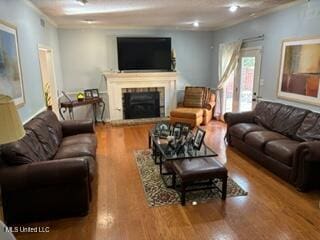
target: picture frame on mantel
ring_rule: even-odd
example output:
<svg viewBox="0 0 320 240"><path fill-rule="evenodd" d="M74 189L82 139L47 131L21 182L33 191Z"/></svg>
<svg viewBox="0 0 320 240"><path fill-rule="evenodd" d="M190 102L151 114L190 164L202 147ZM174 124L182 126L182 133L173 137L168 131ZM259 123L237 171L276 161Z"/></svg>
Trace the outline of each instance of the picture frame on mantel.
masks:
<svg viewBox="0 0 320 240"><path fill-rule="evenodd" d="M20 62L20 58L19 49L17 29L16 26L10 24L0 20L0 93L10 96L14 100L16 107L22 107L25 103L24 90L22 74Z"/></svg>
<svg viewBox="0 0 320 240"><path fill-rule="evenodd" d="M282 46L281 61L279 74L278 89L278 97L283 99L295 101L307 104L320 105L320 36L316 38L284 40Z"/></svg>

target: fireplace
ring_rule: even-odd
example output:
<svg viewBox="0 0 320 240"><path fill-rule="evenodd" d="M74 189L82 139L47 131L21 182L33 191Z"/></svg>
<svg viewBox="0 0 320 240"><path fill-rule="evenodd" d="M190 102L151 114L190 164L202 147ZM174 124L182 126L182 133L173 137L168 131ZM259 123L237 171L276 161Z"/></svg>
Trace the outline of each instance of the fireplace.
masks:
<svg viewBox="0 0 320 240"><path fill-rule="evenodd" d="M160 95L158 91L150 91L148 92L127 92L123 93L123 102L124 118L127 119L134 119L145 118L160 117Z"/></svg>

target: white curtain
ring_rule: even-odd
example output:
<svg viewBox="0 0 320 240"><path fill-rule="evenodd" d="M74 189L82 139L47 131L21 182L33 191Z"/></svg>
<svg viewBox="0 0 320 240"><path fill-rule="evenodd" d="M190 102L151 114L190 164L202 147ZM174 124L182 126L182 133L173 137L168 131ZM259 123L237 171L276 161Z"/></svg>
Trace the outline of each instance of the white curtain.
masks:
<svg viewBox="0 0 320 240"><path fill-rule="evenodd" d="M219 81L216 90L216 104L214 113L214 117L219 120L222 119L224 113L223 110L223 89L229 77L236 68L237 68L240 51L242 43L242 40L241 40L233 42L220 44L219 47Z"/></svg>

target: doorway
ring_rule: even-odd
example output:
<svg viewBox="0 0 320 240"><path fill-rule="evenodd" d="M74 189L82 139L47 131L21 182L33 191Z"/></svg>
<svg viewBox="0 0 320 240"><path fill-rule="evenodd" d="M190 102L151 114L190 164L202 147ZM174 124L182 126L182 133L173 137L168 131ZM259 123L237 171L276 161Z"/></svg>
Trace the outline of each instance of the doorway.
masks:
<svg viewBox="0 0 320 240"><path fill-rule="evenodd" d="M260 74L261 60L261 48L259 47L257 48L245 48L241 49L238 66L236 70L231 74L224 88L224 108L225 112L236 112L251 111L255 107L257 100L259 96Z"/></svg>
<svg viewBox="0 0 320 240"><path fill-rule="evenodd" d="M57 89L54 72L53 59L53 53L52 49L43 47L39 47L39 55L40 67L42 82L44 99L47 109L52 109L59 117L59 111L58 98Z"/></svg>

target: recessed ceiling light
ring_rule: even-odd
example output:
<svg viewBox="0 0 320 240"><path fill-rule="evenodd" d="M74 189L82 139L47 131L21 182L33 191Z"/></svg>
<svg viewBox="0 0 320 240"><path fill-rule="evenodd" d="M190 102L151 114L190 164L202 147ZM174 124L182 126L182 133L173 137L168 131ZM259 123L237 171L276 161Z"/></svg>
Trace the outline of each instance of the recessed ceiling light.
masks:
<svg viewBox="0 0 320 240"><path fill-rule="evenodd" d="M82 5L83 7L87 2L88 4L88 0L76 0L78 4Z"/></svg>
<svg viewBox="0 0 320 240"><path fill-rule="evenodd" d="M199 23L200 22L197 21L193 22L193 27L199 27Z"/></svg>
<svg viewBox="0 0 320 240"><path fill-rule="evenodd" d="M237 5L232 5L231 7L230 5L229 11L232 12L236 12L239 8L239 6Z"/></svg>
<svg viewBox="0 0 320 240"><path fill-rule="evenodd" d="M81 21L88 24L90 24L96 23L96 21L91 19L88 19Z"/></svg>

